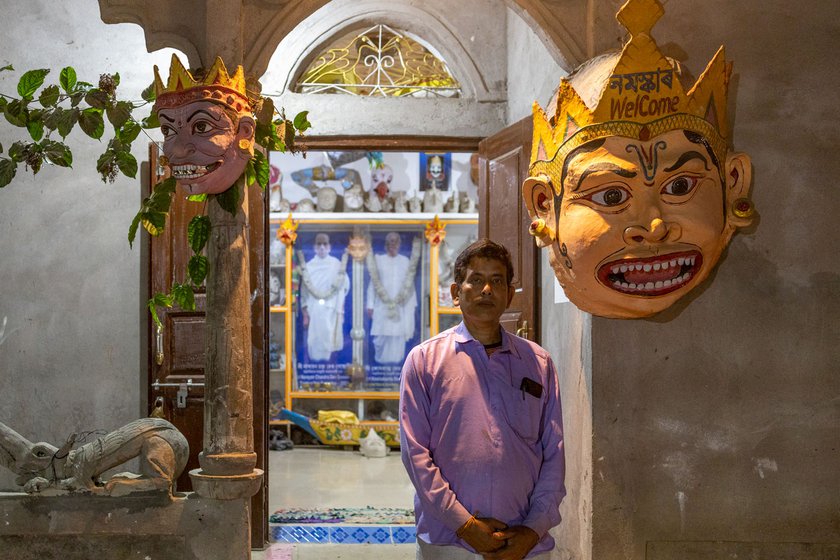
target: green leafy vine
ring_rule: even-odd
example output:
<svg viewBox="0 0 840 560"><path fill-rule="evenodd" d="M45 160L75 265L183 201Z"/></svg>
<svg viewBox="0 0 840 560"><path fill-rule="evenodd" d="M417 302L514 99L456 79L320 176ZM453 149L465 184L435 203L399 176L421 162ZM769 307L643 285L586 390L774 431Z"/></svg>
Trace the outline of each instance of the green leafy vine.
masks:
<svg viewBox="0 0 840 560"><path fill-rule="evenodd" d="M155 112L138 121L133 115L135 110L155 100L153 84L143 91L141 103L119 99L116 94L120 79L119 74L101 74L97 85L78 80L75 69L69 66L60 70L58 84L45 85L50 69L38 69L24 72L17 85L17 97L0 93L0 110L11 125L28 130L29 139L15 141L6 152L0 142L0 189L13 182L20 164L36 175L45 163L72 169L74 154L64 141L77 125L89 137L101 142L108 119L114 134L95 164L103 182L114 182L119 173L135 179L139 164L131 152L131 143L146 129L155 129L160 126ZM256 150L246 166L244 177L246 185L258 184L263 191L269 186L270 166L265 153L272 151L298 151L295 140L311 126L307 111L300 112L291 120L275 108L272 98L255 95L253 106L256 123L255 143L265 151ZM193 253L187 265L187 278L183 283L174 282L169 294L158 292L148 300L148 309L157 328L162 328L157 309L176 305L184 310L195 311L195 291L203 284L207 274L208 264L203 252L209 236L211 226L209 217L203 213L194 217L188 225L188 242ZM132 248L140 225L153 237L163 232L176 188L175 179L170 177L154 186L152 193L144 199L129 227L128 240ZM239 189L235 184L230 190L213 196L223 209L235 215L238 209ZM190 201L206 204L208 195L188 196ZM13 71L13 66L0 67L0 72Z"/></svg>

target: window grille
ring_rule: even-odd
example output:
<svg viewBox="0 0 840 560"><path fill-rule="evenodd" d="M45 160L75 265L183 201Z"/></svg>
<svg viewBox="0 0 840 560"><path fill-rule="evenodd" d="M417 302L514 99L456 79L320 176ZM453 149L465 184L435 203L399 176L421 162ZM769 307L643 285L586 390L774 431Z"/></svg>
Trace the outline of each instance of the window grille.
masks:
<svg viewBox="0 0 840 560"><path fill-rule="evenodd" d="M341 93L359 96L384 97L459 97L461 92L460 85L451 74L445 62L417 40L406 33L395 30L384 24L378 24L360 33L356 31L341 37L319 55L300 76L295 89L301 93Z"/></svg>

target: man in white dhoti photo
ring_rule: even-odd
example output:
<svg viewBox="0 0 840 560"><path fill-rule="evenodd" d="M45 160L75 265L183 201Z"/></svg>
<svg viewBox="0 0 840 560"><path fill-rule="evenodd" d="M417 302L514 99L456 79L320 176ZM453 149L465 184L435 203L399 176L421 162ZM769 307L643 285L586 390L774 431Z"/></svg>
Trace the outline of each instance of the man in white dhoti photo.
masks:
<svg viewBox="0 0 840 560"><path fill-rule="evenodd" d="M315 256L304 264L301 271L301 305L303 325L307 330L307 348L309 359L315 361L325 361L330 359L333 352L341 350L344 342L343 324L345 299L349 291L350 283L346 273L346 259L340 260L330 255L331 247L329 237L326 233L318 233L315 238Z"/></svg>
<svg viewBox="0 0 840 560"><path fill-rule="evenodd" d="M386 237L384 254L369 255L367 262L371 280L367 290L366 301L367 314L371 319L371 334L374 346L375 361L381 363L402 363L405 357L405 343L414 336L415 328L417 299L414 282L419 258L419 251L413 251L411 259L399 253L401 242L400 233L390 232Z"/></svg>

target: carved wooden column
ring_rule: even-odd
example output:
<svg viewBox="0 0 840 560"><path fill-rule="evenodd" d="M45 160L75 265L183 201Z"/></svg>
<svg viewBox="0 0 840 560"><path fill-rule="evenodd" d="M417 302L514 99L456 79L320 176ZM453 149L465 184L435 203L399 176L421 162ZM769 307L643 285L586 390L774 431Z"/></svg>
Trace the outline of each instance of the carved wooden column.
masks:
<svg viewBox="0 0 840 560"><path fill-rule="evenodd" d="M212 228L208 245L207 303L205 341L206 353L203 451L199 455L200 468L190 472L195 491L201 496L218 499L248 498L257 492L264 472L255 468L257 458L253 443L251 325L247 231L248 211L243 182L239 180L238 187L240 198L236 216L225 211L214 198L207 205Z"/></svg>

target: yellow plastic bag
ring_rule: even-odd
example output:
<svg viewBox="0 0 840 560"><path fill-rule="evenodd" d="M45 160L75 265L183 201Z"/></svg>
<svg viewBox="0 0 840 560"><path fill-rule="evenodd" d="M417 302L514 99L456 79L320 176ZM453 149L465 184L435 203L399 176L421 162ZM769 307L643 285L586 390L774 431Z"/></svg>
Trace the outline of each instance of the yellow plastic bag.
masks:
<svg viewBox="0 0 840 560"><path fill-rule="evenodd" d="M349 424L359 424L358 417L353 412L342 410L318 410L318 421L326 423Z"/></svg>

